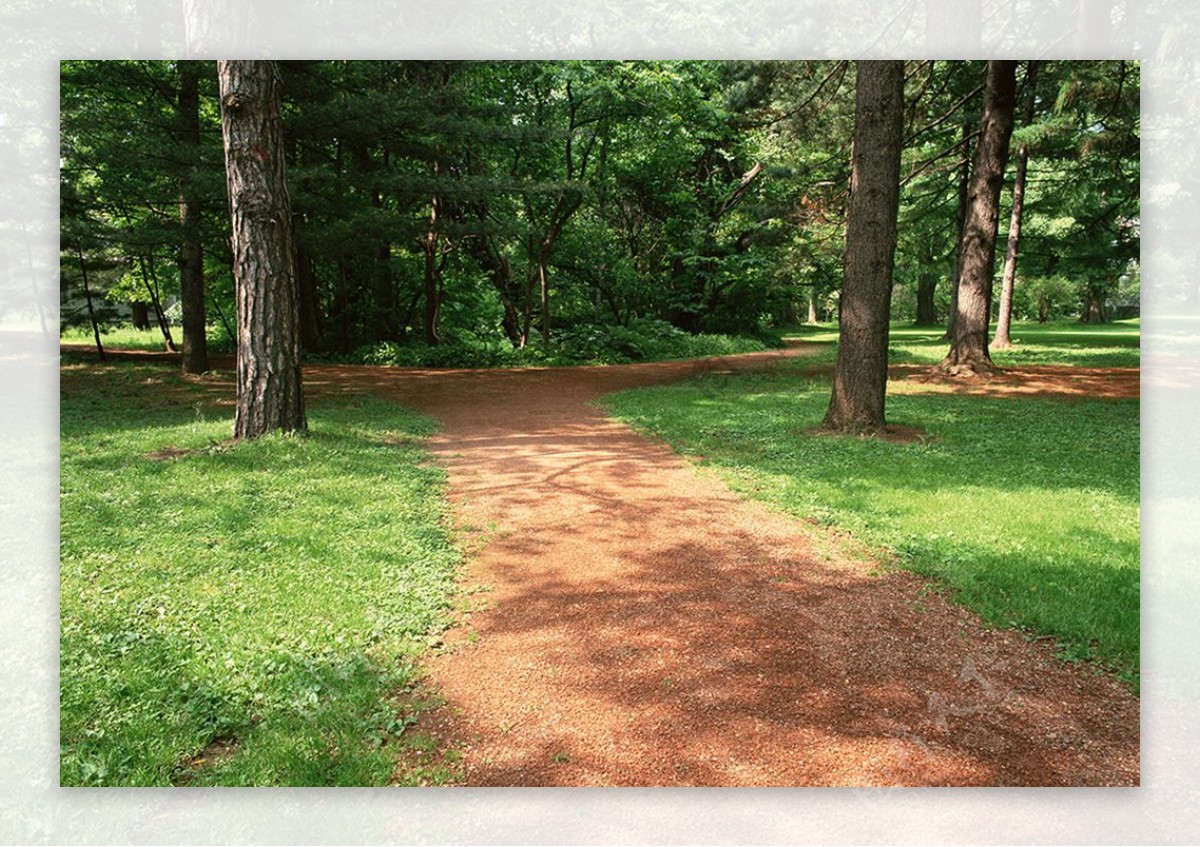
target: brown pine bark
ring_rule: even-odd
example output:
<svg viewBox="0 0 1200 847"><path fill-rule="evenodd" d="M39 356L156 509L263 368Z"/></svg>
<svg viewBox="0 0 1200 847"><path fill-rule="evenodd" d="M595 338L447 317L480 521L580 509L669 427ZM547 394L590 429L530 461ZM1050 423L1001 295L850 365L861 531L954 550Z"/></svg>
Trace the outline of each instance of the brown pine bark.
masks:
<svg viewBox="0 0 1200 847"><path fill-rule="evenodd" d="M842 293L839 314L839 342L833 388L822 429L847 434L872 434L884 431L889 316L897 232L900 162L903 134L904 63L900 61L864 61L857 64L856 113Z"/></svg>
<svg viewBox="0 0 1200 847"><path fill-rule="evenodd" d="M992 347L998 349L1010 349L1012 345L1010 334L1013 296L1015 281L1029 152L1027 144L1021 144L1017 152L1016 174L1014 180L1012 208L1008 233L997 326L992 342ZM1032 123L1035 105L1034 86L1036 82L1037 61L1029 61L1025 83L1027 90L1024 120L1026 127Z"/></svg>
<svg viewBox="0 0 1200 847"><path fill-rule="evenodd" d="M1016 61L988 61L982 121L971 174L969 203L961 247L962 266L950 350L938 367L940 371L952 375L982 374L996 372L988 350L988 330L991 306L998 220L999 199L1012 131L1016 89Z"/></svg>
<svg viewBox="0 0 1200 847"><path fill-rule="evenodd" d="M187 163L179 181L181 240L178 262L180 277L183 340L182 345L182 372L189 374L198 374L208 371L202 237L200 229L201 205L195 185L200 134L199 95L199 66L195 61L180 61L178 73L178 105L181 122L179 139L183 158Z"/></svg>
<svg viewBox="0 0 1200 847"><path fill-rule="evenodd" d="M299 312L290 205L285 176L280 109L280 78L274 62L220 60L218 64L221 115L232 229L232 244L237 307L237 403L234 434L236 438L257 437L274 430L302 431L307 428L301 378Z"/></svg>

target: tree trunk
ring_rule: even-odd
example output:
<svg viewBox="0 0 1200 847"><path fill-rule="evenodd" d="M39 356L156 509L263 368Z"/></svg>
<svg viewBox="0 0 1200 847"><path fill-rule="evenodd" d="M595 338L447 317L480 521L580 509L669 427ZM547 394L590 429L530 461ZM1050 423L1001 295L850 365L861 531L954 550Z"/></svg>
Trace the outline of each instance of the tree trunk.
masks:
<svg viewBox="0 0 1200 847"><path fill-rule="evenodd" d="M82 251L77 246L77 255L82 277L82 285L88 314L93 333L98 355L100 361L106 361L107 357L102 344L97 320L95 315L85 262Z"/></svg>
<svg viewBox="0 0 1200 847"><path fill-rule="evenodd" d="M154 268L154 258L137 257L144 285L151 299L157 322L163 337L166 349L170 352L179 352L173 339L168 322L162 308L156 272Z"/></svg>
<svg viewBox="0 0 1200 847"><path fill-rule="evenodd" d="M809 294L807 302L807 324L812 325L818 323L817 300L817 290L815 284L809 287Z"/></svg>
<svg viewBox="0 0 1200 847"><path fill-rule="evenodd" d="M138 330L150 330L150 324L147 304L141 301L135 301L130 304L131 312L131 322L134 328Z"/></svg>
<svg viewBox="0 0 1200 847"><path fill-rule="evenodd" d="M823 428L834 432L858 434L880 433L884 430L889 316L896 241L901 149L903 140L904 68L903 61L860 61L857 66L856 112L843 281L839 319L839 342L833 388Z"/></svg>
<svg viewBox="0 0 1200 847"><path fill-rule="evenodd" d="M180 278L183 340L182 371L187 374L200 374L208 369L207 357L202 235L201 230L201 204L195 183L200 139L199 86L199 65L192 61L180 61L178 75L178 105L182 124L180 134L182 157L185 161L184 172L179 181L181 240L178 263Z"/></svg>
<svg viewBox="0 0 1200 847"><path fill-rule="evenodd" d="M439 223L439 215L441 208L441 200L437 194L431 197L429 221L427 229L422 240L422 245L424 256L424 290L425 306L423 323L425 342L428 346L437 346L441 341L439 326L441 303L441 287L439 283L438 251L440 242ZM437 178L441 164L435 160L432 166L433 177Z"/></svg>
<svg viewBox="0 0 1200 847"><path fill-rule="evenodd" d="M318 284L314 267L314 258L309 248L298 244L296 248L296 266L299 300L300 326L302 350L315 351L320 346L322 332L320 311L317 292Z"/></svg>
<svg viewBox="0 0 1200 847"><path fill-rule="evenodd" d="M349 289L349 276L347 264L347 256L344 250L339 250L337 258L337 287L335 293L333 306L337 319L339 346L340 352L350 352L351 344L351 323Z"/></svg>
<svg viewBox="0 0 1200 847"><path fill-rule="evenodd" d="M931 326L937 323L935 296L937 280L937 276L930 243L923 240L919 246L916 307L915 324L919 326Z"/></svg>
<svg viewBox="0 0 1200 847"><path fill-rule="evenodd" d="M1012 305L1023 210L1023 202L1029 153L1028 144L1021 144L1017 152L1016 172L1014 182L1012 206L1003 274L997 328L992 341L992 347L999 349L1010 349L1012 345L1010 334ZM1036 83L1037 61L1029 61L1025 83L1027 90L1024 123L1027 127L1032 123L1035 105L1034 88Z"/></svg>
<svg viewBox="0 0 1200 847"><path fill-rule="evenodd" d="M301 378L299 313L290 203L285 177L280 110L280 78L274 62L220 60L218 64L222 126L233 237L232 241L237 305L237 401L234 438L253 438L275 430L302 431L307 429Z"/></svg>
<svg viewBox="0 0 1200 847"><path fill-rule="evenodd" d="M958 306L959 285L961 280L963 243L970 194L971 152L971 124L964 123L962 129L962 159L959 173L958 196L956 211L956 235L951 284L951 299L944 340L953 339Z"/></svg>
<svg viewBox="0 0 1200 847"><path fill-rule="evenodd" d="M1107 323L1109 319L1106 307L1104 294L1089 287L1085 293L1084 306L1079 322L1091 324Z"/></svg>
<svg viewBox="0 0 1200 847"><path fill-rule="evenodd" d="M549 245L544 243L539 251L537 270L538 274L541 320L541 335L543 349L548 349L550 344L550 324L551 318L548 288L548 272L547 268L549 255Z"/></svg>
<svg viewBox="0 0 1200 847"><path fill-rule="evenodd" d="M939 366L940 371L953 375L991 373L996 370L988 353L988 328L991 309L999 201L1012 130L1016 87L1016 61L988 61L982 123L972 169L970 195L962 245L962 274L958 288L958 299L950 350Z"/></svg>

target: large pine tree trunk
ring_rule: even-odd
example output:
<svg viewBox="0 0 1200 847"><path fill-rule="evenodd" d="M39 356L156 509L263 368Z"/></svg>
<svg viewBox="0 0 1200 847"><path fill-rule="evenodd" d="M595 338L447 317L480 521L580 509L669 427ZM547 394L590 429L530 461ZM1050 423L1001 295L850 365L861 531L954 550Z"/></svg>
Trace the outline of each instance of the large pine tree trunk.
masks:
<svg viewBox="0 0 1200 847"><path fill-rule="evenodd" d="M988 61L982 121L970 180L970 196L962 244L962 267L950 350L938 368L952 376L995 372L988 350L988 328L991 309L999 201L1012 129L1016 95L1016 61Z"/></svg>
<svg viewBox="0 0 1200 847"><path fill-rule="evenodd" d="M1027 144L1020 144L1017 153L1016 172L1014 182L1012 206L1003 274L997 326L992 342L992 347L998 349L1010 349L1012 345L1010 334L1012 309L1023 207L1029 152ZM1024 119L1026 127L1032 123L1035 105L1034 86L1036 82L1037 61L1029 61L1026 77L1027 96Z"/></svg>
<svg viewBox="0 0 1200 847"><path fill-rule="evenodd" d="M885 426L884 410L887 376L888 324L897 232L900 158L903 134L904 63L900 61L865 61L857 64L856 114L842 294L839 315L840 334L833 390L822 428L836 432L861 434L881 432Z"/></svg>
<svg viewBox="0 0 1200 847"><path fill-rule="evenodd" d="M199 67L196 61L180 61L178 75L178 104L181 121L180 140L186 166L179 182L180 202L181 242L178 263L180 275L183 341L182 348L182 372L192 374L204 373L208 368L206 338L206 326L201 217L201 204L195 184L200 137L199 92Z"/></svg>
<svg viewBox="0 0 1200 847"><path fill-rule="evenodd" d="M236 438L257 437L273 430L294 431L307 429L301 379L298 289L295 271L290 203L285 179L280 112L280 77L273 61L218 61L221 112L232 226L232 243L237 305L237 403L234 434Z"/></svg>

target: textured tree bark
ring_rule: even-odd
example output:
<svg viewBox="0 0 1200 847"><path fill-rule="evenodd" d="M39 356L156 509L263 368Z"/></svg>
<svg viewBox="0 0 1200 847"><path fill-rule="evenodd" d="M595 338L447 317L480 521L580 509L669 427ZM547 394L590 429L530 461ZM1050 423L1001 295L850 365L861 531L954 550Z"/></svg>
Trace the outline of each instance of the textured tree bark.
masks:
<svg viewBox="0 0 1200 847"><path fill-rule="evenodd" d="M889 314L896 242L901 149L903 137L904 62L900 61L866 61L857 63L856 113L842 293L839 314L839 342L832 394L822 428L848 434L872 434L884 431Z"/></svg>
<svg viewBox="0 0 1200 847"><path fill-rule="evenodd" d="M938 367L942 372L953 375L970 375L996 372L988 351L988 329L991 307L1000 193L1012 130L1016 88L1016 61L988 61L982 121L971 174L970 197L962 243L962 267L950 350Z"/></svg>
<svg viewBox="0 0 1200 847"><path fill-rule="evenodd" d="M234 437L253 438L275 430L300 431L307 429L301 377L298 293L289 199L285 177L280 112L280 77L273 62L220 60L218 64L221 116L232 227L232 242L237 308L237 402Z"/></svg>
<svg viewBox="0 0 1200 847"><path fill-rule="evenodd" d="M998 349L1010 349L1012 345L1010 336L1012 305L1023 211L1023 203L1029 154L1028 144L1021 144L1017 152L1016 172L1014 181L1012 206L1003 274L997 326L992 342L992 347ZM1036 82L1037 62L1030 60L1025 80L1027 91L1024 119L1026 127L1032 123L1035 105L1034 86Z"/></svg>
<svg viewBox="0 0 1200 847"><path fill-rule="evenodd" d="M187 164L179 181L181 240L178 262L180 277L183 339L182 346L182 372L190 374L204 373L208 368L207 354L202 235L200 229L202 211L195 184L200 135L199 92L199 64L192 61L180 61L178 75L178 104L181 121L180 140L183 157Z"/></svg>

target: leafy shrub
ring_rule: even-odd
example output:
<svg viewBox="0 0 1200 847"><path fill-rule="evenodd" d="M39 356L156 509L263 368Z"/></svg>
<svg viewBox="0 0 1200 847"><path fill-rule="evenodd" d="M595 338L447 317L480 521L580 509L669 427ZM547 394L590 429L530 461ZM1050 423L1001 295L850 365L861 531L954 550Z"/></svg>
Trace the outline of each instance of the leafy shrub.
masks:
<svg viewBox="0 0 1200 847"><path fill-rule="evenodd" d="M353 363L399 367L457 368L480 368L623 363L715 356L762 351L780 346L778 339L714 334L691 335L664 321L637 319L624 326L585 324L553 331L549 353L537 345L515 350L509 344L465 339L432 347L421 344L400 345L394 342L381 342L360 347L348 359Z"/></svg>

